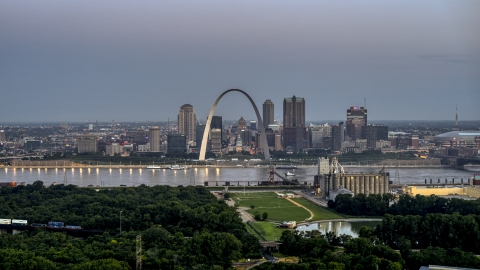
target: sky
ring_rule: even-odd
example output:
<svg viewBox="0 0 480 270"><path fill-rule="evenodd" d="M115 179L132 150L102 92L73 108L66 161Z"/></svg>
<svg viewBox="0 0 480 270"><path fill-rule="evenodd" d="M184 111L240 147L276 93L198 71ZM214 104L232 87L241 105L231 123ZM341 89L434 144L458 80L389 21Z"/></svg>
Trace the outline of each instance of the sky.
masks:
<svg viewBox="0 0 480 270"><path fill-rule="evenodd" d="M213 1L137 1L105 0L99 1L1 0L0 8L0 122L15 122L150 121L176 120L180 107L184 104L192 104L198 119L204 122L217 97L225 90L237 88L249 93L261 112L263 102L270 98L275 105L275 118L281 120L283 98L295 95L306 99L306 121L345 119L347 107L367 105L369 120L454 120L456 103L460 120L480 120L480 0L442 1ZM239 93L233 92L222 97L215 113L230 121L242 117L250 121L256 118L249 100Z"/></svg>

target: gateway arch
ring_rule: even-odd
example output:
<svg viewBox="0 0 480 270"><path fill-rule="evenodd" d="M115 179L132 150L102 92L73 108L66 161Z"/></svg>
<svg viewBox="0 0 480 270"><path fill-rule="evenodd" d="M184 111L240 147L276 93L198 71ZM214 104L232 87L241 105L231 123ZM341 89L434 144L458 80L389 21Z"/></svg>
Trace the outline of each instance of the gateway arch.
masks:
<svg viewBox="0 0 480 270"><path fill-rule="evenodd" d="M215 110L219 102L224 95L230 92L239 92L243 94L248 98L252 105L255 111L257 118L258 126L260 127L261 137L263 147L263 151L266 161L270 160L270 156L268 146L265 130L262 119L259 112L257 107L252 99L245 91L238 89L230 89L225 91L217 98L210 111L206 124L201 144L199 159L201 161L205 161L206 150L211 123L213 116Z"/></svg>

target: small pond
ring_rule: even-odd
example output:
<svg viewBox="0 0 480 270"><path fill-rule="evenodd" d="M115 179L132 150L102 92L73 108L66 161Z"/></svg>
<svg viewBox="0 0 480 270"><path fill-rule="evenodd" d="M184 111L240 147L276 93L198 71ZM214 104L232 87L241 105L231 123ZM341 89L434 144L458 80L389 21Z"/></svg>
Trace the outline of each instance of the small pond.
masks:
<svg viewBox="0 0 480 270"><path fill-rule="evenodd" d="M297 226L297 231L308 231L317 230L324 234L330 231L335 232L337 236L343 234L349 235L353 237L358 237L359 230L364 226L373 229L377 225L382 222L379 220L350 220L346 221L327 221L323 222L311 223L308 225L303 225Z"/></svg>

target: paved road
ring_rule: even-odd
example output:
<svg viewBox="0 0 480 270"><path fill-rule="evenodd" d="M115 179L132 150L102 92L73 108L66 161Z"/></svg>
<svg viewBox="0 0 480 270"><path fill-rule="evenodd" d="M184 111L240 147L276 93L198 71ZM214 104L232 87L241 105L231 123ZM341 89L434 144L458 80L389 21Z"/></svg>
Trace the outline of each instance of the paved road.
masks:
<svg viewBox="0 0 480 270"><path fill-rule="evenodd" d="M244 207L237 207L237 212L239 212L243 222L245 222L245 223L249 221L251 222L255 222L255 220L250 214L245 211L249 209L250 208ZM230 199L226 201L227 205L234 207L235 207L235 202L231 199Z"/></svg>

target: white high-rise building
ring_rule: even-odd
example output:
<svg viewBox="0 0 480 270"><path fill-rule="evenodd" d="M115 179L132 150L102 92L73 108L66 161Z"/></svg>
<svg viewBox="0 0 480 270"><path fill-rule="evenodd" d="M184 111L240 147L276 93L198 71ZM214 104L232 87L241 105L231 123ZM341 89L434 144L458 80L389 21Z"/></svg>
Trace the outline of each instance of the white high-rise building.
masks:
<svg viewBox="0 0 480 270"><path fill-rule="evenodd" d="M193 106L189 104L185 104L181 106L178 116L178 133L184 135L185 135L186 139L187 139L187 143L191 143L195 140L196 132L196 115L195 115Z"/></svg>

